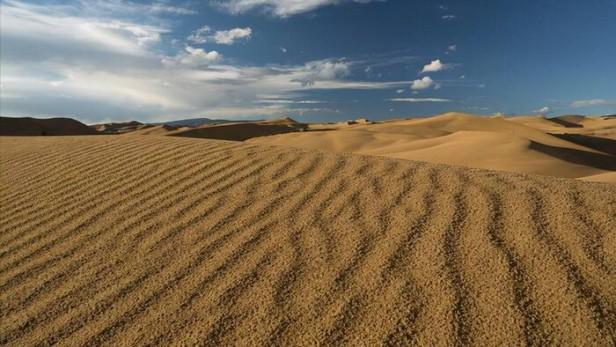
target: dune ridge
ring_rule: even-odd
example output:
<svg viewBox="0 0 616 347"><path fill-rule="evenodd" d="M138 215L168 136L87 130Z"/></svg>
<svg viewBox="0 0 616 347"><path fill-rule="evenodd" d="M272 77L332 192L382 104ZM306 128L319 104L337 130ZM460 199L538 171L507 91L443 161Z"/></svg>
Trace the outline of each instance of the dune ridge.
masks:
<svg viewBox="0 0 616 347"><path fill-rule="evenodd" d="M0 138L0 344L135 345L159 344L254 345L410 345L612 345L616 335L616 246L616 187L612 185L399 160L224 141L150 136Z"/></svg>
<svg viewBox="0 0 616 347"><path fill-rule="evenodd" d="M611 120L575 119L578 123L593 124L590 128L574 128L576 133L570 133L570 129L542 117L483 117L459 113L447 113L436 117L389 121L376 124L360 125L328 131L309 131L250 138L248 142L341 152L346 152L439 163L523 173L529 173L560 177L578 178L598 175L616 171L616 141L608 137L602 138L586 135L600 130L607 134L615 123ZM561 134L550 134L558 130Z"/></svg>

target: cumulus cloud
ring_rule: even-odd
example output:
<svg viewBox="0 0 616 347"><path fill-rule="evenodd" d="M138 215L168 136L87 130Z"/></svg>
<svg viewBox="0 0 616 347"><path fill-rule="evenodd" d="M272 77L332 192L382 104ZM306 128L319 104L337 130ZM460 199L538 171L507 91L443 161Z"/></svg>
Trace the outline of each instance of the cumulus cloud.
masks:
<svg viewBox="0 0 616 347"><path fill-rule="evenodd" d="M316 81L329 81L348 76L350 69L350 64L345 61L338 61L322 60L320 61L315 61L307 63L302 69L298 69L297 74L298 76L294 78L294 81L300 82L303 86L314 85Z"/></svg>
<svg viewBox="0 0 616 347"><path fill-rule="evenodd" d="M179 64L194 67L206 66L216 62L222 58L220 54L216 51L210 51L208 52L201 48L195 48L190 46L186 46L184 52L181 52L176 56L172 58L164 58L163 61L164 64L169 65Z"/></svg>
<svg viewBox="0 0 616 347"><path fill-rule="evenodd" d="M421 73L436 72L444 70L450 68L450 65L446 64L444 64L439 60L441 59L437 59L432 61L428 64L424 66L421 72Z"/></svg>
<svg viewBox="0 0 616 347"><path fill-rule="evenodd" d="M607 100L605 99L588 99L586 100L577 100L572 102L570 106L574 108L580 108L594 106L616 105L616 102Z"/></svg>
<svg viewBox="0 0 616 347"><path fill-rule="evenodd" d="M455 45L449 45L448 48L449 51L456 51L457 49L457 45L453 44Z"/></svg>
<svg viewBox="0 0 616 347"><path fill-rule="evenodd" d="M418 103L447 103L453 101L449 99L437 98L393 98L389 100L392 101L397 102Z"/></svg>
<svg viewBox="0 0 616 347"><path fill-rule="evenodd" d="M551 108L547 106L540 108L533 111L533 112L541 114L547 114L551 112Z"/></svg>
<svg viewBox="0 0 616 347"><path fill-rule="evenodd" d="M219 0L217 3L219 7L233 14L241 14L256 9L260 9L269 14L279 17L287 17L312 11L323 6L339 4L344 2L365 3L384 0Z"/></svg>
<svg viewBox="0 0 616 347"><path fill-rule="evenodd" d="M214 42L218 44L230 45L235 43L236 40L243 39L249 39L252 34L252 29L248 27L246 28L235 28L228 30L223 30L217 31L212 33L212 29L208 26L203 26L190 34L187 38L190 42L197 44L203 44L207 42Z"/></svg>
<svg viewBox="0 0 616 347"><path fill-rule="evenodd" d="M210 27L206 25L196 30L190 34L187 38L187 40L193 43L198 44L203 44L207 42L211 29Z"/></svg>
<svg viewBox="0 0 616 347"><path fill-rule="evenodd" d="M424 90L429 88L435 85L434 81L428 76L427 76L420 79L414 80L411 85L411 89L416 91L419 90Z"/></svg>
<svg viewBox="0 0 616 347"><path fill-rule="evenodd" d="M222 31L218 31L214 34L213 38L216 43L221 44L229 45L233 44L236 40L241 39L247 39L251 37L252 33L252 29L248 27L246 28L235 28L230 30Z"/></svg>

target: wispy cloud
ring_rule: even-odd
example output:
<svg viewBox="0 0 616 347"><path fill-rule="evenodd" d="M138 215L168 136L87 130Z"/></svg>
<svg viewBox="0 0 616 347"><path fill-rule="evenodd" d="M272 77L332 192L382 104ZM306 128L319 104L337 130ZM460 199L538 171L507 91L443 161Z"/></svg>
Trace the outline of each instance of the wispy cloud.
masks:
<svg viewBox="0 0 616 347"><path fill-rule="evenodd" d="M252 34L252 30L250 27L242 28L235 28L228 30L221 30L213 32L209 26L203 26L190 34L187 38L190 42L197 44L203 44L207 42L211 42L219 44L228 45L234 44L237 40L250 38Z"/></svg>
<svg viewBox="0 0 616 347"><path fill-rule="evenodd" d="M287 17L312 11L323 6L333 5L350 2L359 3L367 3L386 0L218 0L216 3L218 7L223 9L233 14L239 14L258 9L277 17Z"/></svg>
<svg viewBox="0 0 616 347"><path fill-rule="evenodd" d="M614 101L603 99L588 99L584 100L577 100L572 102L570 106L574 108L579 108L595 106L599 106L616 105L616 101Z"/></svg>
<svg viewBox="0 0 616 347"><path fill-rule="evenodd" d="M174 28L166 21L127 18L111 15L112 10L106 8L104 17L91 16L82 6L91 6L90 2L70 6L60 5L37 6L16 1L4 1L0 15L2 26L1 75L0 73L2 112L6 115L24 116L57 115L70 116L86 121L138 118L145 121L170 119L196 115L223 115L228 118L316 111L307 105L316 100L307 98L293 103L272 101L263 104L261 95L280 95L282 100L294 94L327 89L356 89L360 90L397 89L408 85L413 81L391 81L379 82L355 80L353 70L363 68L362 64L345 59L325 59L290 65L267 65L261 66L235 65L215 50L200 48L185 44L167 46L163 36Z"/></svg>
<svg viewBox="0 0 616 347"><path fill-rule="evenodd" d="M419 103L448 103L453 101L449 99L437 98L393 98L388 100L396 102Z"/></svg>

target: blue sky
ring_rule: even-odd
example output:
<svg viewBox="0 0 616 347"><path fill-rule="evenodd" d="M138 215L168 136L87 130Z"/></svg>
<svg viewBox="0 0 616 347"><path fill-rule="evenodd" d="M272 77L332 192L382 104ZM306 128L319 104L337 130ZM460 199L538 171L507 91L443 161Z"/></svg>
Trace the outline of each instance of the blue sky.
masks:
<svg viewBox="0 0 616 347"><path fill-rule="evenodd" d="M363 117L379 119L427 115L450 111L484 114L616 114L616 20L616 0L557 1L463 0L440 1L426 0L241 0L127 1L118 0L34 1L1 0L0 23L0 113L5 116L73 117L88 123L126 120L157 121L196 117L239 119L289 116L306 121L332 121Z"/></svg>

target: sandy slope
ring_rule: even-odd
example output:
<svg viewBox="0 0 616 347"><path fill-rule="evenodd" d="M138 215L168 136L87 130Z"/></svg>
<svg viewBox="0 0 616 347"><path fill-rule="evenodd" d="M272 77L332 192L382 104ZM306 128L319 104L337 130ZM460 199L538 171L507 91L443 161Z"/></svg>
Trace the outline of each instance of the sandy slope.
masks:
<svg viewBox="0 0 616 347"><path fill-rule="evenodd" d="M248 142L280 145L340 152L349 152L398 158L524 173L529 173L574 178L601 174L616 170L616 155L605 152L605 147L613 147L616 142L606 139L601 141L610 142L597 149L588 145L588 137L581 137L575 141L547 134L544 129L534 124L549 121L530 118L535 127L520 121L513 121L500 117L491 118L455 113L449 113L443 115L429 118L386 122L373 125L362 125L330 131L299 132L272 136L253 138Z"/></svg>
<svg viewBox="0 0 616 347"><path fill-rule="evenodd" d="M612 345L616 335L616 186L572 180L494 172L374 157L347 155L232 142L155 136L0 138L0 344L19 346L54 344L87 345L205 344L210 345L410 345Z"/></svg>
<svg viewBox="0 0 616 347"><path fill-rule="evenodd" d="M583 177L581 179L586 181L597 182L616 183L616 172L607 172L609 173L600 174L591 176Z"/></svg>
<svg viewBox="0 0 616 347"><path fill-rule="evenodd" d="M542 116L514 116L506 119L512 122L523 124L546 132L558 134L577 134L601 137L616 140L616 118L599 117L566 116L551 118L546 118Z"/></svg>

